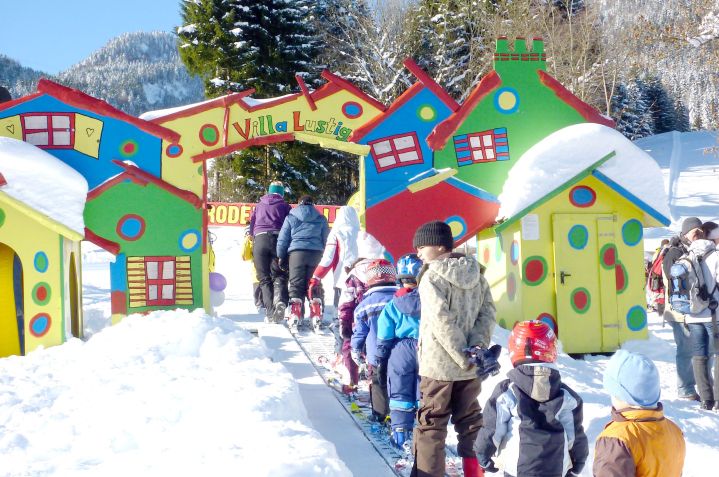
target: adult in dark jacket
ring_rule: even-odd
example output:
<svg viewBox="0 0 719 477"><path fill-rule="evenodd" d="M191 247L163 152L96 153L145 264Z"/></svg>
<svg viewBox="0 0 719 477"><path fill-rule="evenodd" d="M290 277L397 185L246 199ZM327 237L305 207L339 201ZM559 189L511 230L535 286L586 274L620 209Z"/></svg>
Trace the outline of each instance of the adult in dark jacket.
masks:
<svg viewBox="0 0 719 477"><path fill-rule="evenodd" d="M253 240L253 259L260 287L262 291L262 301L266 308L267 317L265 321L272 321L279 322L283 319L288 297L287 288L287 274L279 266L276 251L279 232L287 216L291 210L290 206L284 199L284 188L281 182L275 181L270 184L267 194L262 197L251 215L249 233Z"/></svg>
<svg viewBox="0 0 719 477"><path fill-rule="evenodd" d="M313 198L309 196L303 196L300 200L298 206L292 210L286 218L280 231L276 247L276 252L282 268L289 271L289 278L290 316L294 316L298 321L303 316L302 307L308 288L309 281L322 256L330 229L326 218L315 209Z"/></svg>

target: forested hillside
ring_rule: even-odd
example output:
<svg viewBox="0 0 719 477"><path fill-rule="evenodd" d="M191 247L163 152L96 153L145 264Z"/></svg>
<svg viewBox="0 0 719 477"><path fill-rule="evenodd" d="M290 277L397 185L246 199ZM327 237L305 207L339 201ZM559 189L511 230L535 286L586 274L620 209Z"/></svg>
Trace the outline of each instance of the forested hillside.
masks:
<svg viewBox="0 0 719 477"><path fill-rule="evenodd" d="M7 85L13 97L19 97L35 91L38 78L43 77L80 90L90 95L104 100L127 113L134 115L150 110L167 108L204 100L204 93L200 79L190 75L180 59L175 35L163 32L142 33L142 32L121 35L83 61L54 76L22 67L16 62L0 55L0 84Z"/></svg>

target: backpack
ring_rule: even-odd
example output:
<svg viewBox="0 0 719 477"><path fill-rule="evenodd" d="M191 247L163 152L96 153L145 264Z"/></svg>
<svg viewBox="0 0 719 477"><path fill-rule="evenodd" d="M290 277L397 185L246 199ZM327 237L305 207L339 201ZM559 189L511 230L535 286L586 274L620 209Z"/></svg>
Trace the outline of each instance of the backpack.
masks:
<svg viewBox="0 0 719 477"><path fill-rule="evenodd" d="M648 273L647 285L648 291L658 294L664 294L664 285L662 275L662 264L667 248L663 248L658 255L654 262L650 265Z"/></svg>
<svg viewBox="0 0 719 477"><path fill-rule="evenodd" d="M679 258L670 268L670 274L673 288L669 299L672 309L678 312L686 314L699 314L707 308L713 306L712 311L717 307L713 295L717 288L717 284L707 284L703 275L702 265L706 258L716 250L712 249L703 254L697 254L691 251Z"/></svg>

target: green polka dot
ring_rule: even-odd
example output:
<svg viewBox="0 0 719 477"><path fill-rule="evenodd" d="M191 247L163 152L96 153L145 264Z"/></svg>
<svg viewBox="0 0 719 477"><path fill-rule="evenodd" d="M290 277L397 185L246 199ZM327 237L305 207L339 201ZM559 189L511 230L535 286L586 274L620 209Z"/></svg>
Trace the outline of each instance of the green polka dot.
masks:
<svg viewBox="0 0 719 477"><path fill-rule="evenodd" d="M198 175L203 175L203 167L201 166L199 166L197 170Z"/></svg>
<svg viewBox="0 0 719 477"><path fill-rule="evenodd" d="M635 219L629 219L622 227L622 238L626 245L631 246L637 245L641 241L643 234L643 230L641 222Z"/></svg>
<svg viewBox="0 0 719 477"><path fill-rule="evenodd" d="M568 234L568 240L571 247L578 250L581 250L585 248L588 242L589 235L588 231L586 227L582 225L574 225L570 230Z"/></svg>
<svg viewBox="0 0 719 477"><path fill-rule="evenodd" d="M210 143L214 143L218 140L217 135L217 131L213 128L207 127L202 130L202 135L205 140Z"/></svg>
<svg viewBox="0 0 719 477"><path fill-rule="evenodd" d="M0 210L0 227L4 224L5 218L5 213L1 208Z"/></svg>
<svg viewBox="0 0 719 477"><path fill-rule="evenodd" d="M626 317L627 323L628 328L633 331L639 331L645 328L647 323L647 318L646 309L642 306L633 306L628 312Z"/></svg>
<svg viewBox="0 0 719 477"><path fill-rule="evenodd" d="M591 297L589 292L585 287L581 287L572 291L570 298L570 304L576 313L580 314L584 314L589 310L591 303Z"/></svg>

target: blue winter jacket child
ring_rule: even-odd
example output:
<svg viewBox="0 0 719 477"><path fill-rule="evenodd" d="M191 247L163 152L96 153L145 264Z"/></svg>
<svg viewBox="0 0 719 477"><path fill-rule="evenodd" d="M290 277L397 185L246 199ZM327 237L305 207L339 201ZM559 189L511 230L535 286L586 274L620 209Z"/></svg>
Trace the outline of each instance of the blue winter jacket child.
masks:
<svg viewBox="0 0 719 477"><path fill-rule="evenodd" d="M417 340L419 336L420 306L420 297L416 288L407 293L396 297L384 308L378 319L377 344L377 357L378 361L387 363L388 394L391 421L393 430L403 429L408 432L413 428L419 395L419 379L417 353Z"/></svg>
<svg viewBox="0 0 719 477"><path fill-rule="evenodd" d="M398 288L393 285L380 285L369 288L364 294L362 299L354 311L354 323L353 334L351 340L351 345L352 349L360 352L365 348L367 362L375 368L380 363L377 359L377 322L380 314L387 304L393 297Z"/></svg>
<svg viewBox="0 0 719 477"><path fill-rule="evenodd" d="M289 252L296 250L308 250L323 251L330 231L327 220L323 215L318 212L314 205L306 204L301 204L294 208L285 219L278 236L276 252L278 257L283 259L287 258Z"/></svg>

